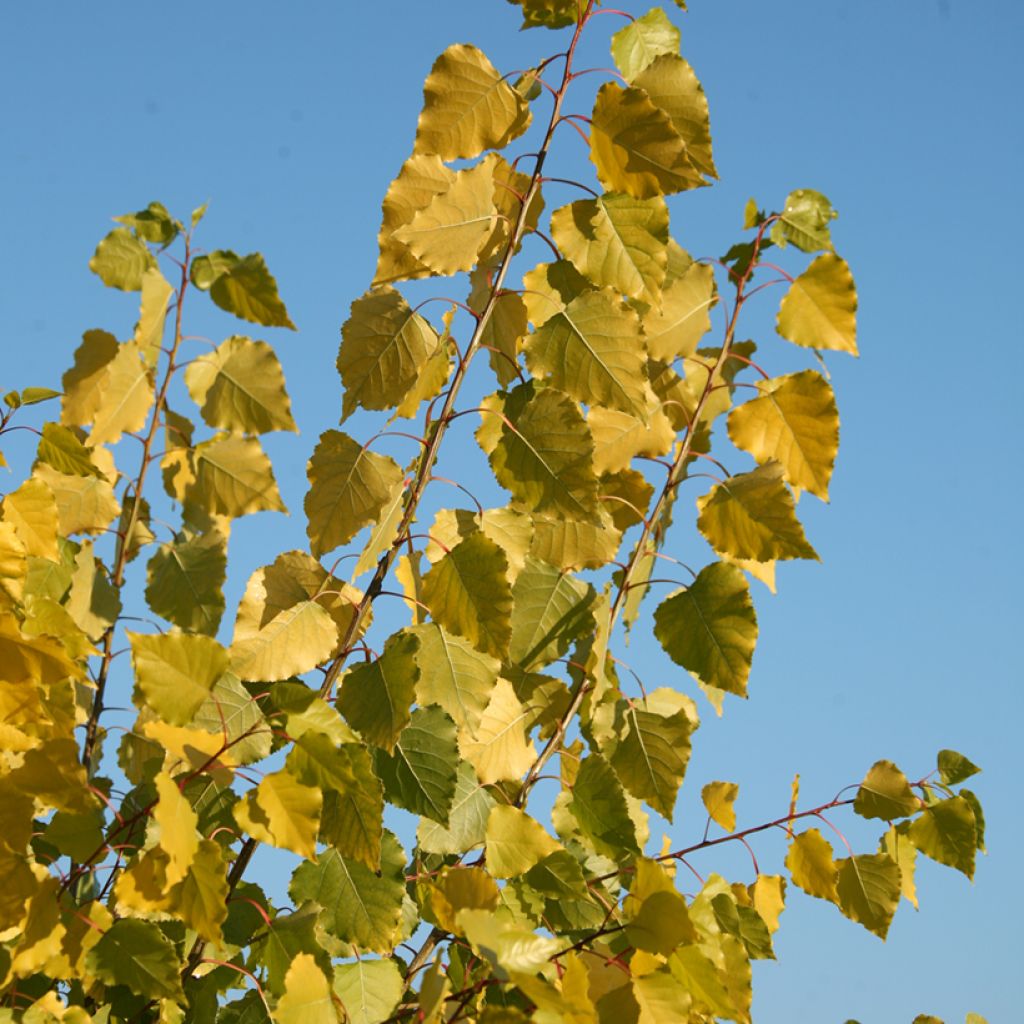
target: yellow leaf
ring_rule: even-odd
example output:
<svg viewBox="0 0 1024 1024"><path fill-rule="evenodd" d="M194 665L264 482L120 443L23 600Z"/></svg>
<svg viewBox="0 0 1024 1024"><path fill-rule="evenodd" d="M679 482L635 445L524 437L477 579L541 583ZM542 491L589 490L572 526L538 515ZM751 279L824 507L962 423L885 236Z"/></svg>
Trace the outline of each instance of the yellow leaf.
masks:
<svg viewBox="0 0 1024 1024"><path fill-rule="evenodd" d="M794 837L785 861L794 883L810 895L839 903L839 895L837 886L839 872L830 843L821 834L819 830L813 828Z"/></svg>
<svg viewBox="0 0 1024 1024"><path fill-rule="evenodd" d="M779 334L798 345L819 349L843 351L857 356L856 327L857 295L853 278L846 261L827 251L817 257L799 277L794 280L781 303L776 324Z"/></svg>
<svg viewBox="0 0 1024 1024"><path fill-rule="evenodd" d="M142 283L139 319L135 331L134 339L140 350L144 359L149 366L155 367L159 358L169 300L174 293L174 289L164 277L158 268L154 266L147 270L142 277Z"/></svg>
<svg viewBox="0 0 1024 1024"><path fill-rule="evenodd" d="M177 906L176 911L189 927L195 931L206 941L220 944L223 940L221 927L228 914L228 895L227 868L220 844L204 838L198 845L187 875L178 886L176 894Z"/></svg>
<svg viewBox="0 0 1024 1024"><path fill-rule="evenodd" d="M733 832L736 826L736 817L734 803L738 795L739 787L734 783L717 781L709 783L703 787L701 795L704 805L712 819L727 832Z"/></svg>
<svg viewBox="0 0 1024 1024"><path fill-rule="evenodd" d="M669 452L675 439L675 432L669 419L660 409L650 412L646 423L627 412L598 406L591 406L587 415L587 421L594 443L594 469L597 474L614 473L628 468L633 458L637 456L657 457ZM650 393L651 405L657 401Z"/></svg>
<svg viewBox="0 0 1024 1024"><path fill-rule="evenodd" d="M559 843L536 821L522 810L508 805L498 805L493 807L487 820L485 856L488 869L493 876L500 879L510 879L524 874L547 856L561 848Z"/></svg>
<svg viewBox="0 0 1024 1024"><path fill-rule="evenodd" d="M120 515L121 507L115 496L113 485L108 477L70 475L62 473L47 464L36 464L33 475L47 485L53 494L57 504L59 533L68 537L80 533L95 535L105 532L112 522ZM113 477L113 459L105 449L94 448L91 453L93 462L106 472L108 467Z"/></svg>
<svg viewBox="0 0 1024 1024"><path fill-rule="evenodd" d="M37 478L29 478L17 489L7 494L3 501L3 520L12 525L27 554L57 562L60 557L57 543L58 527L58 513L56 500L52 492L43 481Z"/></svg>
<svg viewBox="0 0 1024 1024"><path fill-rule="evenodd" d="M709 311L717 301L713 268L706 264L692 263L682 276L668 284L662 292L660 302L654 303L642 317L642 325L650 358L662 362L670 363L677 358L691 356L696 352L698 343L711 326Z"/></svg>
<svg viewBox="0 0 1024 1024"><path fill-rule="evenodd" d="M475 735L471 738L464 733L459 738L460 754L473 765L481 782L485 784L520 778L533 762L536 752L532 742L526 738L525 729L534 714L520 703L511 684L507 680L499 678L492 691L491 697L480 718Z"/></svg>
<svg viewBox="0 0 1024 1024"><path fill-rule="evenodd" d="M62 941L66 930L60 919L60 879L50 877L45 879L30 899L27 906L27 914L12 953L9 978L27 977L44 967L47 962L60 954Z"/></svg>
<svg viewBox="0 0 1024 1024"><path fill-rule="evenodd" d="M186 798L182 794L178 786L166 772L161 772L155 778L158 800L152 812L152 818L159 830L158 841L161 848L168 856L166 871L167 884L173 886L188 874L199 845L200 838L197 829L198 817Z"/></svg>
<svg viewBox="0 0 1024 1024"><path fill-rule="evenodd" d="M749 888L750 895L754 908L764 921L770 933L777 931L779 926L779 918L784 909L786 884L784 878L778 875L759 875L757 879Z"/></svg>
<svg viewBox="0 0 1024 1024"><path fill-rule="evenodd" d="M194 771L203 770L221 785L230 785L233 777L230 767L234 764L230 750L224 750L225 740L221 734L216 734L199 729L175 726L162 721L148 721L141 724L139 729L144 736L159 744L165 750L164 770L171 771L178 765L184 764Z"/></svg>
<svg viewBox="0 0 1024 1024"><path fill-rule="evenodd" d="M251 791L235 805L234 813L237 823L257 840L281 848L291 850L300 856L315 859L317 836L323 799L322 790L300 784L288 770L283 769L264 777L255 791Z"/></svg>
<svg viewBox="0 0 1024 1024"><path fill-rule="evenodd" d="M302 601L280 613L253 636L233 643L230 652L232 671L245 680L267 682L279 681L308 671L329 658L338 640L338 629L330 614L315 601Z"/></svg>
<svg viewBox="0 0 1024 1024"><path fill-rule="evenodd" d="M273 1013L275 1024L336 1024L343 1019L334 1001L329 983L311 954L299 953L293 960L285 976L284 991Z"/></svg>
<svg viewBox="0 0 1024 1024"><path fill-rule="evenodd" d="M124 432L137 431L144 426L155 397L155 382L152 372L143 360L139 345L134 340L122 344L108 366L108 370L101 385L103 399L96 410L92 429L86 443L90 446L117 442Z"/></svg>

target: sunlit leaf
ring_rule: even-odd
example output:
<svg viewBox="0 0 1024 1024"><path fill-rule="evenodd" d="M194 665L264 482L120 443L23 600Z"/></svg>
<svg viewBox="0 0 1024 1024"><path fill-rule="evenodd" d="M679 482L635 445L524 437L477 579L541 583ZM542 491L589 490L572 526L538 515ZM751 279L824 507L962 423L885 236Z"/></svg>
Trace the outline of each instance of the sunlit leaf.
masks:
<svg viewBox="0 0 1024 1024"><path fill-rule="evenodd" d="M947 785L955 785L971 777L982 770L974 764L965 756L954 750L945 749L938 752L937 763L941 779Z"/></svg>
<svg viewBox="0 0 1024 1024"><path fill-rule="evenodd" d="M145 244L125 228L115 228L101 241L89 262L89 269L98 275L106 286L126 291L137 291L141 289L146 271L156 266L156 261Z"/></svg>
<svg viewBox="0 0 1024 1024"><path fill-rule="evenodd" d="M529 321L538 328L551 317L562 311L576 298L586 292L594 290L594 286L582 276L572 263L567 260L560 260L554 263L540 264L523 275L524 292L523 300L527 308Z"/></svg>
<svg viewBox="0 0 1024 1024"><path fill-rule="evenodd" d="M148 367L156 367L160 355L169 300L174 293L174 289L161 273L158 267L152 267L143 275L139 319L136 325L134 339Z"/></svg>
<svg viewBox="0 0 1024 1024"><path fill-rule="evenodd" d="M265 775L256 788L251 790L234 806L234 816L239 826L260 842L289 850L305 858L314 858L324 794L318 789L302 784L286 769Z"/></svg>
<svg viewBox="0 0 1024 1024"><path fill-rule="evenodd" d="M690 754L690 736L693 726L684 710L667 715L646 708L647 700L626 708L622 715L622 724L618 742L611 757L611 764L622 783L632 795L645 801L668 820L672 821L677 792L685 774Z"/></svg>
<svg viewBox="0 0 1024 1024"><path fill-rule="evenodd" d="M827 197L819 192L809 189L800 189L792 192L787 196L782 212L770 232L771 242L784 248L789 241L805 252L814 252L833 249L830 233L830 222L838 216Z"/></svg>
<svg viewBox="0 0 1024 1024"><path fill-rule="evenodd" d="M817 829L813 828L793 837L785 862L794 883L810 895L839 903L838 887L839 867L833 858L832 847Z"/></svg>
<svg viewBox="0 0 1024 1024"><path fill-rule="evenodd" d="M212 636L216 634L225 606L222 589L226 576L227 558L225 537L214 531L207 534L181 535L168 545L159 547L148 563L145 597L152 611L183 629Z"/></svg>
<svg viewBox="0 0 1024 1024"><path fill-rule="evenodd" d="M26 554L55 561L60 559L57 540L59 523L57 505L53 493L41 480L29 478L16 489L6 494L2 503L2 517L4 522L11 524Z"/></svg>
<svg viewBox="0 0 1024 1024"><path fill-rule="evenodd" d="M881 760L873 765L859 787L854 804L854 810L863 817L883 819L889 821L911 815L920 808L920 802L915 796L902 772L891 761Z"/></svg>
<svg viewBox="0 0 1024 1024"><path fill-rule="evenodd" d="M556 29L575 24L579 15L579 0L508 0L509 3L516 4L522 8L524 21L522 27L524 29L535 27L546 27L550 29Z"/></svg>
<svg viewBox="0 0 1024 1024"><path fill-rule="evenodd" d="M141 699L165 720L174 725L185 725L208 696L213 685L228 667L228 656L223 647L210 637L175 633L152 635L129 633L137 688L137 701Z"/></svg>
<svg viewBox="0 0 1024 1024"><path fill-rule="evenodd" d="M373 960L364 958L354 962L337 965L334 970L333 989L344 1006L351 1024L380 1024L391 1016L403 993L404 988L402 975L394 960Z"/></svg>
<svg viewBox="0 0 1024 1024"><path fill-rule="evenodd" d="M256 439L229 434L220 436L197 446L195 452L195 480L186 490L186 500L215 515L238 517L261 511L285 511L273 474L270 461Z"/></svg>
<svg viewBox="0 0 1024 1024"><path fill-rule="evenodd" d="M660 302L655 303L641 318L649 358L669 363L680 357L692 356L696 351L698 343L711 327L709 311L717 300L713 269L705 264L693 263L684 274L667 285L661 295Z"/></svg>
<svg viewBox="0 0 1024 1024"><path fill-rule="evenodd" d="M591 754L581 762L569 806L580 828L595 844L599 852L614 856L627 852L640 853L635 825L631 817L622 787L608 762L599 754Z"/></svg>
<svg viewBox="0 0 1024 1024"><path fill-rule="evenodd" d="M839 906L844 914L884 940L900 897L900 867L894 860L884 853L869 855L857 855L837 861Z"/></svg>
<svg viewBox="0 0 1024 1024"><path fill-rule="evenodd" d="M284 991L273 1013L276 1024L337 1024L342 1018L333 1000L330 985L313 956L307 953L298 953L287 972L284 983Z"/></svg>
<svg viewBox="0 0 1024 1024"><path fill-rule="evenodd" d="M89 973L110 985L123 985L136 994L147 999L162 996L181 1001L184 997L181 986L179 959L173 944L154 923L122 918L113 922L96 945L87 953L86 964Z"/></svg>
<svg viewBox="0 0 1024 1024"><path fill-rule="evenodd" d="M722 828L727 832L734 832L736 825L736 817L734 804L740 790L736 783L717 781L706 784L702 789L701 797L710 817Z"/></svg>
<svg viewBox="0 0 1024 1024"><path fill-rule="evenodd" d="M500 879L514 878L525 873L547 856L560 848L556 840L537 822L526 813L512 806L494 806L487 821L485 854L488 870L493 877Z"/></svg>
<svg viewBox="0 0 1024 1024"><path fill-rule="evenodd" d="M974 812L969 801L962 796L956 796L938 802L924 809L910 825L906 834L917 849L933 860L959 870L969 878L973 878L977 835Z"/></svg>
<svg viewBox="0 0 1024 1024"><path fill-rule="evenodd" d="M616 65L627 81L631 81L658 56L665 53L678 53L680 44L680 33L678 28L669 21L663 9L655 7L646 14L629 22L626 26L613 35L611 43L611 52Z"/></svg>
<svg viewBox="0 0 1024 1024"><path fill-rule="evenodd" d="M253 253L241 258L229 251L216 251L195 260L192 269L192 281L199 287L208 291L216 305L243 320L265 326L282 327L296 330L279 295L275 278L271 275L262 254Z"/></svg>
<svg viewBox="0 0 1024 1024"><path fill-rule="evenodd" d="M120 349L117 339L106 331L95 329L84 332L82 343L75 351L74 364L63 374L62 423L66 426L85 426L91 423L104 401L105 393L103 385L108 375L111 361L116 357Z"/></svg>
<svg viewBox="0 0 1024 1024"><path fill-rule="evenodd" d="M533 744L525 735L525 728L533 714L520 703L510 682L504 679L499 679L493 688L490 700L483 712L474 734L470 736L464 733L459 736L459 749L463 757L473 765L480 781L486 784L520 777L533 762L535 755Z"/></svg>
<svg viewBox="0 0 1024 1024"><path fill-rule="evenodd" d="M43 427L37 453L40 462L65 475L87 477L91 476L100 477L104 475L94 462L90 451L70 429L54 423L46 423Z"/></svg>
<svg viewBox="0 0 1024 1024"><path fill-rule="evenodd" d="M845 261L831 253L824 253L815 259L805 271L794 280L781 303L776 323L779 334L798 345L818 349L844 351L857 356L856 327L857 295L853 278Z"/></svg>
<svg viewBox="0 0 1024 1024"><path fill-rule="evenodd" d="M281 612L254 635L234 642L230 650L232 672L249 681L273 682L306 672L329 658L338 640L337 626L330 614L315 601L303 601Z"/></svg>

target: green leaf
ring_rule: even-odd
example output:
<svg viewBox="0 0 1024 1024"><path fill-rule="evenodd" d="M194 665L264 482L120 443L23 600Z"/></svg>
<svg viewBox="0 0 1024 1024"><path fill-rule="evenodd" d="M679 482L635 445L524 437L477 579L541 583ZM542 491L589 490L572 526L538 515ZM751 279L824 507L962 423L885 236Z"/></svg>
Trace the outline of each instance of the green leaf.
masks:
<svg viewBox="0 0 1024 1024"><path fill-rule="evenodd" d="M560 849L559 844L540 824L523 811L513 806L498 805L493 808L487 821L485 854L488 871L496 879L512 879L524 874L549 855Z"/></svg>
<svg viewBox="0 0 1024 1024"><path fill-rule="evenodd" d="M277 282L270 273L261 254L255 252L241 258L229 251L216 251L194 261L191 273L192 281L202 290L209 290L211 298L217 306L245 321L271 327L283 327L296 330L278 293Z"/></svg>
<svg viewBox="0 0 1024 1024"><path fill-rule="evenodd" d="M743 945L750 959L775 959L770 930L755 908L738 904L732 895L721 893L711 899L715 918L722 930L738 939Z"/></svg>
<svg viewBox="0 0 1024 1024"><path fill-rule="evenodd" d="M227 558L225 538L217 531L198 535L180 534L173 543L158 548L148 563L145 598L152 611L184 630L214 636L217 632L226 605L222 590L226 578Z"/></svg>
<svg viewBox="0 0 1024 1024"><path fill-rule="evenodd" d="M371 452L346 434L334 429L322 434L307 468L310 487L305 499L305 509L308 520L307 532L314 555L322 555L348 542L365 526L377 521L396 487L403 479L401 470L392 458Z"/></svg>
<svg viewBox="0 0 1024 1024"><path fill-rule="evenodd" d="M343 422L358 408L384 410L398 406L416 385L428 361L438 350L439 336L425 319L413 311L400 293L388 286L370 291L352 303L350 315L342 328L342 340L336 364L343 383Z"/></svg>
<svg viewBox="0 0 1024 1024"><path fill-rule="evenodd" d="M456 793L458 757L455 723L439 706L417 708L412 714L410 722L402 732L393 753L389 755L382 752L376 758L376 769L383 783L386 796L390 802L415 814L424 816L447 826L449 822L449 813Z"/></svg>
<svg viewBox="0 0 1024 1024"><path fill-rule="evenodd" d="M31 406L57 397L61 397L62 393L48 388L40 387L28 387L23 389L20 396L22 406Z"/></svg>
<svg viewBox="0 0 1024 1024"><path fill-rule="evenodd" d="M403 977L395 961L361 959L355 962L335 965L333 990L345 1007L350 1024L380 1024L390 1017L402 996L404 990Z"/></svg>
<svg viewBox="0 0 1024 1024"><path fill-rule="evenodd" d="M242 765L260 761L271 753L271 729L257 701L233 674L227 673L214 684L207 698L192 717L192 724L223 736L231 743L230 756L233 763Z"/></svg>
<svg viewBox="0 0 1024 1024"><path fill-rule="evenodd" d="M844 915L857 922L884 940L899 901L901 890L899 865L886 854L858 855L837 861L839 906Z"/></svg>
<svg viewBox="0 0 1024 1024"><path fill-rule="evenodd" d="M484 842L486 826L495 801L486 788L481 785L471 764L462 760L457 767L456 787L448 816L447 827L426 818L420 818L417 834L418 845L423 852L447 855L462 854Z"/></svg>
<svg viewBox="0 0 1024 1024"><path fill-rule="evenodd" d="M830 235L830 222L838 216L827 197L815 190L800 189L792 192L787 196L783 210L770 232L771 242L783 248L791 242L804 252L832 251L833 247Z"/></svg>
<svg viewBox="0 0 1024 1024"><path fill-rule="evenodd" d="M43 427L37 453L39 461L68 476L95 477L104 477L103 473L92 460L90 449L85 446L72 431L67 428L54 423L46 423Z"/></svg>
<svg viewBox="0 0 1024 1024"><path fill-rule="evenodd" d="M296 904L310 899L321 907L320 924L332 935L361 949L384 953L390 953L399 922L405 885L405 854L397 840L390 832L384 831L381 853L380 870L375 872L359 861L343 855L334 847L322 852L314 863L304 863L294 871L288 893Z"/></svg>
<svg viewBox="0 0 1024 1024"><path fill-rule="evenodd" d="M776 460L782 467L784 477L791 486L805 490L824 500L828 500L828 488L839 444L839 417L832 388L822 375L812 370L760 382L757 386L762 395L734 408L728 419L729 437L737 447L750 453L760 463Z"/></svg>
<svg viewBox="0 0 1024 1024"><path fill-rule="evenodd" d="M739 787L736 783L716 781L703 786L701 793L701 799L711 818L723 829L727 832L734 832L736 825L736 816L734 804L739 792Z"/></svg>
<svg viewBox="0 0 1024 1024"><path fill-rule="evenodd" d="M291 913L278 913L272 919L269 927L259 927L259 916L253 924L258 930L253 943L252 963L266 968L265 978L262 984L264 991L279 997L285 992L286 973L301 953L312 957L321 973L325 975L331 971L330 956L322 945L322 939L316 932L318 921L318 908L312 904L308 904ZM261 893L251 893L261 903L265 903Z"/></svg>
<svg viewBox="0 0 1024 1024"><path fill-rule="evenodd" d="M304 673L329 659L338 641L338 627L330 614L315 601L302 601L280 613L254 635L235 641L230 650L232 671L245 680L256 682L274 682Z"/></svg>
<svg viewBox="0 0 1024 1024"><path fill-rule="evenodd" d="M796 515L793 498L782 479L782 466L776 462L769 462L748 473L736 475L715 486L708 494L698 499L698 527L714 550L729 557L762 562L798 558L818 559L817 554L807 541Z"/></svg>
<svg viewBox="0 0 1024 1024"><path fill-rule="evenodd" d="M640 700L625 707L619 740L611 757L611 764L622 783L632 795L646 802L668 820L672 821L677 792L685 774L691 748L690 735L693 727L685 711L667 715L648 710Z"/></svg>
<svg viewBox="0 0 1024 1024"><path fill-rule="evenodd" d="M109 985L123 985L137 995L146 999L167 998L178 1001L184 1000L180 979L181 966L173 944L154 923L125 918L114 921L86 955L86 970Z"/></svg>
<svg viewBox="0 0 1024 1024"><path fill-rule="evenodd" d="M936 861L959 870L969 878L973 878L977 843L977 832L974 811L969 801L962 796L956 796L931 805L922 811L921 815L912 822L907 833L910 840L919 851Z"/></svg>
<svg viewBox="0 0 1024 1024"><path fill-rule="evenodd" d="M324 794L318 789L302 784L286 768L264 776L258 787L250 791L234 806L234 815L238 825L258 841L293 852L304 858L314 858Z"/></svg>
<svg viewBox="0 0 1024 1024"><path fill-rule="evenodd" d="M551 223L553 237L560 250L571 260L581 273L598 287L608 286L620 294L657 301L666 272L669 219L667 206L661 197L640 200L619 193L608 193L596 199L576 201L554 212Z"/></svg>
<svg viewBox="0 0 1024 1024"><path fill-rule="evenodd" d="M512 594L508 579L508 562L503 550L483 533L477 533L468 537L453 548L432 568L423 581L423 599L435 620L446 629L467 639L480 651L501 658L507 656L511 635Z"/></svg>
<svg viewBox="0 0 1024 1024"><path fill-rule="evenodd" d="M516 503L531 512L547 511L574 519L591 521L597 516L599 485L593 466L593 441L578 407L568 396L552 388L541 388L532 381L515 388L503 398L496 396L484 403L494 411L482 413L483 423L476 437L488 453L491 466L499 483L510 491Z"/></svg>
<svg viewBox="0 0 1024 1024"><path fill-rule="evenodd" d="M590 157L596 168L598 178L607 191L623 192L640 200L699 187L705 183L702 174L689 158L686 145L666 113L654 104L645 89L631 87L624 90L613 82L607 82L598 90L590 130Z"/></svg>
<svg viewBox="0 0 1024 1024"><path fill-rule="evenodd" d="M558 938L539 935L510 918L485 909L463 909L457 913L457 923L478 955L491 963L500 979L506 979L509 973L535 974L563 944Z"/></svg>
<svg viewBox="0 0 1024 1024"><path fill-rule="evenodd" d="M626 853L640 853L640 846L622 786L608 762L600 754L592 754L582 760L573 788L569 808L583 833L593 842L598 852L619 859Z"/></svg>
<svg viewBox="0 0 1024 1024"><path fill-rule="evenodd" d="M943 783L950 786L955 785L982 771L966 757L956 751L949 749L944 749L939 752L937 760L940 777Z"/></svg>
<svg viewBox="0 0 1024 1024"><path fill-rule="evenodd" d="M680 33L678 28L670 22L663 9L655 7L641 17L633 20L612 36L611 53L616 65L626 80L630 82L660 54L677 54L680 46Z"/></svg>
<svg viewBox="0 0 1024 1024"><path fill-rule="evenodd" d="M414 634L402 632L389 638L380 657L354 666L345 673L341 685L338 707L349 723L366 741L391 752L409 721L419 670L416 659L418 640Z"/></svg>
<svg viewBox="0 0 1024 1024"><path fill-rule="evenodd" d="M424 84L424 106L418 122L414 153L438 154L445 161L474 158L487 149L501 149L528 129L531 118L530 109L524 98L500 75L485 55L473 45L456 44L448 47L438 58Z"/></svg>
<svg viewBox="0 0 1024 1024"><path fill-rule="evenodd" d="M711 327L709 311L717 301L713 269L705 264L693 263L683 274L665 287L659 302L655 304L641 317L649 358L669 363L680 357L693 356L696 352L698 343Z"/></svg>
<svg viewBox="0 0 1024 1024"><path fill-rule="evenodd" d="M340 1016L332 998L331 987L312 954L301 953L296 956L288 970L284 982L284 991L273 1013L276 1024L338 1024Z"/></svg>
<svg viewBox="0 0 1024 1024"><path fill-rule="evenodd" d="M203 702L207 699L214 684L228 667L228 654L217 641L209 637L176 633L149 636L128 632L136 678L136 703L143 701L162 718L173 725L186 725Z"/></svg>
<svg viewBox="0 0 1024 1024"><path fill-rule="evenodd" d="M576 24L579 13L579 6L577 0L509 0L507 1L522 7L524 20L522 28L544 27L556 29Z"/></svg>
<svg viewBox="0 0 1024 1024"><path fill-rule="evenodd" d="M728 980L725 971L721 969L696 945L685 945L678 948L669 959L669 967L673 978L677 981L699 1006L708 1008L713 1017L723 1017L736 1020L736 1010L728 989Z"/></svg>
<svg viewBox="0 0 1024 1024"><path fill-rule="evenodd" d="M227 272L240 261L240 257L234 252L230 250L216 250L207 254L201 255L192 261L190 269L190 280L195 287L203 291L208 291L219 276Z"/></svg>
<svg viewBox="0 0 1024 1024"><path fill-rule="evenodd" d="M193 399L199 407L204 420L212 427L248 433L263 433L276 430L298 431L292 415L282 368L270 344L240 336L231 336L211 353L195 359L186 370L185 380Z"/></svg>
<svg viewBox="0 0 1024 1024"><path fill-rule="evenodd" d="M857 356L856 327L857 295L853 278L846 261L831 253L824 253L815 259L803 273L793 281L781 303L776 323L778 334L795 344L810 348L841 351Z"/></svg>
<svg viewBox="0 0 1024 1024"><path fill-rule="evenodd" d="M499 679L493 689L490 699L473 734L461 733L459 739L460 754L473 765L480 781L487 784L520 778L533 763L536 755L533 745L526 736L526 729L533 717L533 712L519 701L511 684L506 679Z"/></svg>
<svg viewBox="0 0 1024 1024"><path fill-rule="evenodd" d="M474 167L457 172L451 184L432 198L427 206L417 212L409 222L395 231L395 240L406 246L414 257L433 274L448 275L471 269L476 262L481 247L493 230L496 219L494 199L493 158L486 158Z"/></svg>
<svg viewBox="0 0 1024 1024"><path fill-rule="evenodd" d="M281 499L269 460L257 439L228 434L216 437L197 446L195 450L195 479L186 490L186 503L195 505L209 513L228 516L233 518L261 511L287 511Z"/></svg>
<svg viewBox="0 0 1024 1024"><path fill-rule="evenodd" d="M554 387L587 404L619 409L646 421L648 401L644 385L646 358L637 314L608 289L586 293L573 300L565 309L551 317L526 340L525 347L527 365L534 376L543 377Z"/></svg>
<svg viewBox="0 0 1024 1024"><path fill-rule="evenodd" d="M690 586L667 597L655 611L655 634L664 649L674 661L695 675L703 683L744 697L758 634L757 620L746 579L739 569L725 562L715 562L703 569Z"/></svg>
<svg viewBox="0 0 1024 1024"><path fill-rule="evenodd" d="M880 760L871 767L859 788L854 803L855 812L866 818L877 818L889 821L911 815L920 808L920 802L915 796L902 772L890 761Z"/></svg>
<svg viewBox="0 0 1024 1024"><path fill-rule="evenodd" d="M104 817L101 811L92 810L81 813L62 811L57 812L46 827L45 836L46 841L51 844L62 854L77 862L84 862L98 849L104 844ZM4 806L4 825L9 835L10 823L7 819L7 812L12 802L6 796L1 798ZM31 821L32 809L30 804L27 809L26 821ZM29 839L26 833L24 846Z"/></svg>
<svg viewBox="0 0 1024 1024"><path fill-rule="evenodd" d="M125 228L116 228L101 241L89 262L89 269L98 275L106 286L126 291L137 291L142 288L143 278L147 270L156 266L156 261L145 244Z"/></svg>
<svg viewBox="0 0 1024 1024"><path fill-rule="evenodd" d="M832 847L817 829L812 828L796 836L792 839L785 863L791 874L793 882L810 895L839 904L838 881L838 866L833 857Z"/></svg>
<svg viewBox="0 0 1024 1024"><path fill-rule="evenodd" d="M115 217L115 221L132 229L142 238L149 242L166 247L178 236L180 227L171 216L163 204L155 201L148 204L147 208L138 212Z"/></svg>

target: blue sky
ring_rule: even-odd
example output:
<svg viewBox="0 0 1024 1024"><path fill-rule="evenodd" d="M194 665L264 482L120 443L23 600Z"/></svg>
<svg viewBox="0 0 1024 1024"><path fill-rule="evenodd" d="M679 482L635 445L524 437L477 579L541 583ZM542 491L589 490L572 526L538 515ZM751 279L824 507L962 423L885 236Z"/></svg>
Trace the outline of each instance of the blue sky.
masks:
<svg viewBox="0 0 1024 1024"><path fill-rule="evenodd" d="M683 51L707 88L720 184L672 200L674 234L696 255L717 255L738 239L745 199L776 208L793 187L819 188L841 212L832 232L859 285L861 360L831 360L842 421L842 448L828 508L805 498L800 511L823 562L783 568L777 597L756 588L761 635L748 702L730 702L721 721L706 713L672 836L684 841L704 830L696 795L710 778L738 781L740 823L751 824L786 812L791 775L800 770L807 799L822 802L881 757L893 758L914 778L928 772L939 747L961 749L986 769L975 787L987 806L990 854L980 861L975 883L926 863L919 868L920 913L902 907L885 946L827 906L793 891L776 946L780 960L756 970L755 1021L897 1022L926 1011L955 1022L974 1009L994 1023L1015 1017L1021 818L1012 795L1023 682L1018 653L1021 495L1015 428L1023 366L1014 231L1024 161L1018 117L1024 9L1008 0L867 2L692 0L682 23ZM531 65L557 47L555 34L518 31L515 9L499 0L268 3L187 0L173 7L123 2L7 5L0 33L4 147L0 176L4 231L0 296L1 387L57 384L84 329L102 326L125 336L135 319L134 299L103 289L85 264L112 217L159 199L180 216L210 199L202 244L265 253L300 333L254 331L274 342L285 365L301 435L272 437L269 446L292 517L261 515L240 522L232 537L235 598L249 569L304 543L303 466L319 433L337 424L341 392L334 368L339 326L371 278L382 193L410 149L425 76L436 54L453 41L475 42L504 70ZM772 337L769 300L750 328L771 371L784 372L792 359ZM567 130L552 156L561 173L590 180L583 145ZM669 665L636 640L626 656L656 686ZM611 17L595 22L583 60L606 65ZM749 861L732 853L694 863L748 881ZM199 309L195 329L220 337L236 330L226 317ZM466 448L450 453L441 471L453 475L472 458ZM771 839L757 847L764 871L781 850ZM622 1L636 15L648 5Z"/></svg>

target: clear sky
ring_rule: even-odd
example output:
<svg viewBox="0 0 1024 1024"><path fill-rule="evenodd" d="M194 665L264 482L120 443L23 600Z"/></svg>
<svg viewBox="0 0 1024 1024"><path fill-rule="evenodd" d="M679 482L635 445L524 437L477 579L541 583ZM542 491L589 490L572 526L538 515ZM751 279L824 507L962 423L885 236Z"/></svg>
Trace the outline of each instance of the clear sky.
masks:
<svg viewBox="0 0 1024 1024"><path fill-rule="evenodd" d="M777 597L755 586L761 633L748 702L731 701L720 721L707 708L672 837L700 838L699 788L713 778L740 782L739 821L748 825L786 812L790 779L800 770L807 800L824 801L883 756L920 778L942 746L962 750L986 770L975 786L987 807L989 855L980 860L975 883L928 863L919 866L920 913L903 905L885 945L825 905L793 890L776 946L780 961L757 966L755 1018L760 1023L909 1021L920 1011L958 1022L972 1009L996 1023L1018 1019L1021 811L1014 783L1022 707L1019 647L1021 490L1018 427L1023 362L1014 236L1022 171L1020 46L1024 38L1024 7L1010 0L774 0L693 0L681 19L684 51L708 91L720 185L672 200L674 233L692 253L717 256L738 238L745 199L776 208L793 187L825 191L841 213L832 235L859 282L861 360L831 360L844 432L830 506L801 502L809 536L824 562L783 568ZM274 437L269 444L291 519L266 514L241 521L232 537L235 598L249 569L304 543L303 466L319 433L337 423L341 395L334 367L340 323L372 277L380 199L410 148L425 73L450 42L475 42L503 69L528 66L557 48L553 33L516 31L516 10L500 0L408 0L145 4L107 0L91 4L5 4L0 20L2 255L0 259L0 386L56 385L84 329L102 326L125 336L135 319L135 299L104 290L85 265L112 217L159 199L180 217L210 199L203 244L264 253L301 333L269 332L285 366L302 435ZM581 141L567 130L551 158L571 176L589 177ZM766 305L753 330L770 368L787 369ZM635 642L627 655L654 686L669 666ZM694 861L749 881L746 855ZM595 26L586 61L606 65L608 20ZM756 847L766 871L781 847L771 839ZM227 334L236 328L213 315L199 327ZM636 15L648 5L621 0ZM458 450L444 464L458 473Z"/></svg>

